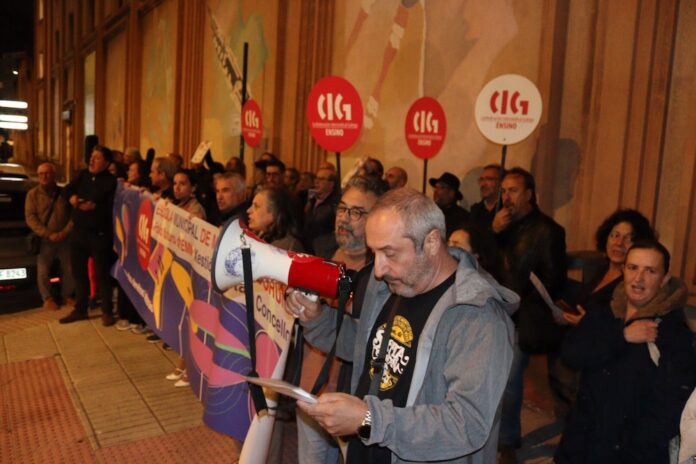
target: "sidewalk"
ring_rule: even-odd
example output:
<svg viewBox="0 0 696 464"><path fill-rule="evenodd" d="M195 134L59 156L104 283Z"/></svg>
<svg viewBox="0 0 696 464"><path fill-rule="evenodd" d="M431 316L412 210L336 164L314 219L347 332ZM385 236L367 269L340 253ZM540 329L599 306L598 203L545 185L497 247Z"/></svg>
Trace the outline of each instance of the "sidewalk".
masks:
<svg viewBox="0 0 696 464"><path fill-rule="evenodd" d="M66 325L59 325L56 320L68 313L67 309L51 313L38 309L0 316L0 463L92 462L113 464L134 462L167 463L179 462L230 463L237 454L231 438L212 431L202 424L202 407L189 388L176 388L163 377L173 370L176 354L162 349L161 344L148 344L144 337L102 326L99 317Z"/></svg>
<svg viewBox="0 0 696 464"><path fill-rule="evenodd" d="M202 424L202 407L189 388L173 388L173 383L164 378L174 367L176 353L162 349L162 345L147 343L145 337L103 326L96 312L90 320L60 326L56 320L68 313L68 309L52 312L37 309L0 316L0 463L103 463L114 464L138 462L159 463L231 463L238 454L232 439L211 430ZM531 464L549 463L558 439L558 427L554 426L540 378L545 375L542 359L532 362L525 382L527 386L523 411L523 446L518 453L519 462ZM296 455L283 457L283 462L295 463ZM294 429L286 439L294 442ZM295 443L287 443L289 449L295 451Z"/></svg>

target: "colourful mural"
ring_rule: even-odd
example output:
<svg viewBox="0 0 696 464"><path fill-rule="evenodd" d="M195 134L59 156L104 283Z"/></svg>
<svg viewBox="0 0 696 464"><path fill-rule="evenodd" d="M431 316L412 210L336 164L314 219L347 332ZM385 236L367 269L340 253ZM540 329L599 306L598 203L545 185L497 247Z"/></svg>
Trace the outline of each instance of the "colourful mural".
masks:
<svg viewBox="0 0 696 464"><path fill-rule="evenodd" d="M258 100L263 98L263 88L259 84L259 80L262 75L270 53L264 25L264 16L258 11L246 12L243 1L211 1L207 4L204 52L203 82L202 127L203 139L212 141L212 154L217 160L226 161L229 157L238 155L241 129L241 85L244 43L249 43L249 52L247 78L248 82L247 89L248 95Z"/></svg>
<svg viewBox="0 0 696 464"><path fill-rule="evenodd" d="M535 80L539 38L526 28L523 36L517 22L540 22L537 11L524 9L512 1L471 2L456 0L444 2L420 2L413 0L385 0L360 2L340 1L336 11L337 35L334 50L334 73L346 77L359 89L365 108L365 128L357 145L344 155L344 167L352 165L353 161L362 156L377 156L387 167L400 164L411 174L409 182L412 187L421 188L424 164L410 153L404 138L404 119L410 105L419 97L428 96L437 99L445 111L449 130L442 151L428 164L428 177L435 177L447 170L464 179L463 192L468 203L478 201L478 170L486 163L500 161L500 148L486 141L479 133L473 117L474 102L480 90L488 80L500 74L515 72ZM515 157L509 161L514 164L529 165L537 141L532 137L514 148ZM535 45L525 51L524 44ZM515 59L514 52L523 58Z"/></svg>

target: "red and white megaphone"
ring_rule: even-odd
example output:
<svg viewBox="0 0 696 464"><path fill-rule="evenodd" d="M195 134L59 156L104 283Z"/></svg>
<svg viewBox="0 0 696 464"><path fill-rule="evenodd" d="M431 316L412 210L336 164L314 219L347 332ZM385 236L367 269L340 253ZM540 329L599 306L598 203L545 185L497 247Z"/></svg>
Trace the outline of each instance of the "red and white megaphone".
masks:
<svg viewBox="0 0 696 464"><path fill-rule="evenodd" d="M244 282L242 248L250 247L253 280L267 278L329 298L336 298L342 281L347 277L343 266L315 256L283 250L264 242L249 230L241 226L239 220L236 219L227 223L219 237L213 256L211 275L213 287L222 293L233 286Z"/></svg>

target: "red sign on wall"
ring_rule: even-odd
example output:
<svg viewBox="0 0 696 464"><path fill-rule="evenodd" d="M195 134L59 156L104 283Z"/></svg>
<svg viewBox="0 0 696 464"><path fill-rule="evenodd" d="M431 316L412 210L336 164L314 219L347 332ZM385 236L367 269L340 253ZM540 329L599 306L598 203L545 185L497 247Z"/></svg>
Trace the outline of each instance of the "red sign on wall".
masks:
<svg viewBox="0 0 696 464"><path fill-rule="evenodd" d="M434 99L430 97L422 97L414 102L411 106L407 114L405 124L405 138L411 152L417 157L423 159L428 159L434 157L439 151L444 143L447 127L445 114L443 109L439 103Z"/></svg>
<svg viewBox="0 0 696 464"><path fill-rule="evenodd" d="M363 109L359 94L352 84L345 79L335 76L328 76L317 82L310 92L308 100L307 115L311 135L320 146L329 151L336 152L342 152L350 148L359 138L363 122Z"/></svg>
<svg viewBox="0 0 696 464"><path fill-rule="evenodd" d="M242 118L242 134L246 143L253 148L259 145L263 132L263 122L260 108L254 100L250 99L244 105L242 109L241 120Z"/></svg>

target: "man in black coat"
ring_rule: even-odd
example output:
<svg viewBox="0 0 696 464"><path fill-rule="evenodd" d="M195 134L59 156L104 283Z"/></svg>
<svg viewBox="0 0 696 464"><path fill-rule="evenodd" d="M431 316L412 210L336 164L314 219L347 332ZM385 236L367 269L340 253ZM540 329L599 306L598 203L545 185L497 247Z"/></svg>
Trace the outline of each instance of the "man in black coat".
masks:
<svg viewBox="0 0 696 464"><path fill-rule="evenodd" d="M513 317L518 335L512 369L503 399L503 407L500 434L501 462L514 462L514 449L520 446L521 436L520 418L523 395L523 373L531 353L547 353L549 382L558 406L562 405L567 408L569 402L567 384L571 382L570 371L560 362L559 347L565 330L554 321L551 310L544 302L530 280L530 273L534 273L544 285L554 300L558 300L566 278L566 250L564 229L551 218L540 211L537 205L534 178L530 173L520 168L512 168L502 179L502 207L493 220L492 226L501 255L502 268L500 278L502 284L519 294L521 299L520 307Z"/></svg>
<svg viewBox="0 0 696 464"><path fill-rule="evenodd" d="M70 244L72 268L75 282L76 300L75 309L68 315L59 320L61 324L87 319L89 292L88 260L91 256L94 261L99 294L101 299L102 321L104 326L114 325L112 294L112 282L109 272L115 258L113 250L113 203L117 182L115 177L107 171L113 155L108 148L97 145L93 149L87 169L82 170L73 181L66 186L64 194L73 208L73 221L74 225Z"/></svg>

